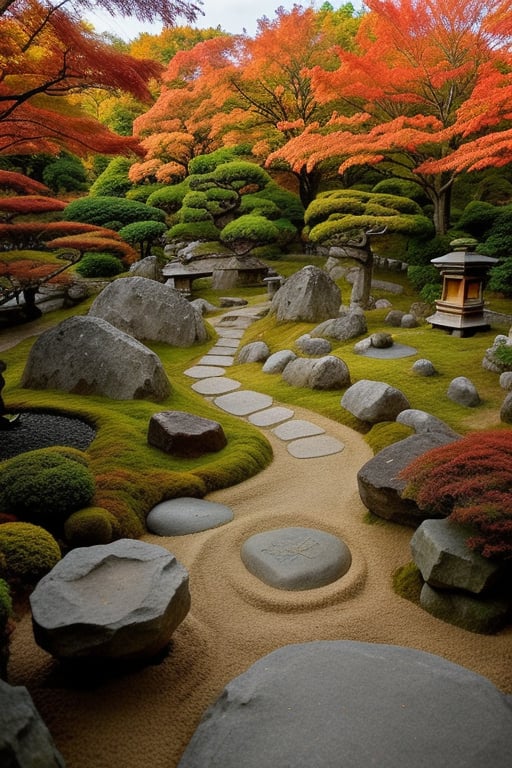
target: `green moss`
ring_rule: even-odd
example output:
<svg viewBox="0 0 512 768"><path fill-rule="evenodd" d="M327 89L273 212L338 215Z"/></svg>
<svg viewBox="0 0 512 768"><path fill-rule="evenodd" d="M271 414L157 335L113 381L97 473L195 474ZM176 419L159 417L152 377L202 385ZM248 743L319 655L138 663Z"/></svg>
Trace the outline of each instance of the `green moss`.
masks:
<svg viewBox="0 0 512 768"><path fill-rule="evenodd" d="M52 535L42 527L30 523L14 522L0 525L0 551L4 558L4 570L1 575L10 583L24 586L36 584L38 580L52 569L61 558L59 545Z"/></svg>
<svg viewBox="0 0 512 768"><path fill-rule="evenodd" d="M415 564L411 562L397 569L393 575L393 588L396 594L403 598L412 602L418 605L420 604L420 593L423 586L423 579L419 570Z"/></svg>
<svg viewBox="0 0 512 768"><path fill-rule="evenodd" d="M369 432L365 435L365 439L375 454L390 445L406 438L415 433L414 429L406 425L395 422L382 422L372 426Z"/></svg>
<svg viewBox="0 0 512 768"><path fill-rule="evenodd" d="M0 578L0 645L1 643L1 639L12 613L12 602L10 589L8 584L4 579Z"/></svg>
<svg viewBox="0 0 512 768"><path fill-rule="evenodd" d="M85 546L110 543L115 537L115 533L119 527L116 519L114 515L106 509L99 507L87 507L72 514L66 521L64 527L64 533L67 543L72 547Z"/></svg>

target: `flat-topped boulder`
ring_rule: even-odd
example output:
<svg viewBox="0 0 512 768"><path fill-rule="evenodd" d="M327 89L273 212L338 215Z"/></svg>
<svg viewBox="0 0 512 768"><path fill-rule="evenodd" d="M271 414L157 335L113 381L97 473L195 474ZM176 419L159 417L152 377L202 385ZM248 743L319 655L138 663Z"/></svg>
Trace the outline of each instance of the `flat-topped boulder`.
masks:
<svg viewBox="0 0 512 768"><path fill-rule="evenodd" d="M201 456L206 453L219 451L227 445L227 439L221 424L215 421L186 412L171 410L156 413L152 415L149 423L147 439L149 444L167 453L186 458L193 458Z"/></svg>
<svg viewBox="0 0 512 768"><path fill-rule="evenodd" d="M341 292L336 284L325 271L312 265L308 265L288 278L284 284L276 293L272 299L270 309L270 314L275 314L278 321L320 322L338 315L341 302Z"/></svg>
<svg viewBox="0 0 512 768"><path fill-rule="evenodd" d="M89 311L90 317L97 317L107 321L119 329L141 341L160 341L176 347L189 347L196 343L205 341L208 337L202 314L176 290L170 286L144 277L128 277L118 279L109 284L95 299Z"/></svg>
<svg viewBox="0 0 512 768"><path fill-rule="evenodd" d="M146 519L146 526L150 532L160 536L179 536L211 529L229 522L233 519L233 511L225 505L205 500L188 497L182 497L163 501L152 508Z"/></svg>
<svg viewBox="0 0 512 768"><path fill-rule="evenodd" d="M27 689L21 686L11 686L0 678L0 765L6 768L65 768L64 760L58 751L48 730L41 718Z"/></svg>
<svg viewBox="0 0 512 768"><path fill-rule="evenodd" d="M448 623L479 634L494 634L504 628L510 620L511 607L511 601L492 596L485 598L467 593L454 590L438 589L425 582L420 592L420 604L423 609L440 620Z"/></svg>
<svg viewBox="0 0 512 768"><path fill-rule="evenodd" d="M402 524L416 526L425 519L426 514L422 512L413 500L401 498L407 482L399 477L400 472L416 458L434 448L451 443L455 439L443 433L425 433L412 435L383 449L361 467L357 475L359 494L364 505L377 516Z"/></svg>
<svg viewBox="0 0 512 768"><path fill-rule="evenodd" d="M445 768L449 766L509 768L512 748L512 708L510 700L486 678L438 656L410 648L341 640L315 642L285 646L260 659L242 674L228 683L217 700L204 715L179 763L177 768L201 768L217 766L224 768L332 768L342 766L349 768Z"/></svg>
<svg viewBox="0 0 512 768"><path fill-rule="evenodd" d="M316 529L297 527L270 530L251 536L244 543L241 549L241 558L248 571L268 585L278 589L294 591L314 589L331 583L342 577L349 570L351 563L351 555L348 547L342 540L327 532Z"/></svg>
<svg viewBox="0 0 512 768"><path fill-rule="evenodd" d="M362 379L348 388L341 400L341 405L353 415L363 421L374 423L395 420L400 412L411 407L409 402L404 394L399 390L384 382Z"/></svg>
<svg viewBox="0 0 512 768"><path fill-rule="evenodd" d="M161 362L157 355L137 340L102 319L88 316L73 316L41 334L36 340L30 351L21 381L22 387L33 389L53 389L83 395L91 394L105 396L116 400L147 399L161 401L170 394L171 386Z"/></svg>
<svg viewBox="0 0 512 768"><path fill-rule="evenodd" d="M311 337L322 337L333 338L339 341L344 341L358 337L367 332L367 324L365 315L363 310L359 308L355 308L344 312L338 316L328 319L316 326L311 332Z"/></svg>
<svg viewBox="0 0 512 768"><path fill-rule="evenodd" d="M59 659L131 660L152 658L166 647L174 631L187 615L190 605L187 571L167 549L145 542L128 539L121 539L109 544L75 548L68 553L37 585L30 597L35 640L42 648Z"/></svg>

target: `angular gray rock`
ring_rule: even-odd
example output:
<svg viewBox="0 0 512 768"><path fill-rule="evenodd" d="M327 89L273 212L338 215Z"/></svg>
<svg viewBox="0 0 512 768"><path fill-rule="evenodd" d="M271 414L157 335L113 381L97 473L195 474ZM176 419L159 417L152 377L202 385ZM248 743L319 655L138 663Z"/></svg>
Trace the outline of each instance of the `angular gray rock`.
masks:
<svg viewBox="0 0 512 768"><path fill-rule="evenodd" d="M74 316L41 334L36 340L29 354L21 382L22 387L34 389L54 389L82 395L95 394L118 400L145 399L161 401L170 394L171 386L158 356L140 342L102 319L86 316Z"/></svg>
<svg viewBox="0 0 512 768"><path fill-rule="evenodd" d="M167 549L137 540L121 539L109 544L75 548L68 553L37 585L30 597L35 640L42 648L59 659L131 660L152 658L166 647L174 631L187 615L190 605L187 571Z"/></svg>
<svg viewBox="0 0 512 768"><path fill-rule="evenodd" d="M509 768L512 749L512 707L510 701L486 678L440 657L410 648L350 641L318 641L283 647L260 659L241 675L228 683L216 702L206 712L178 764L178 768L310 768L370 768L445 768L449 766Z"/></svg>
<svg viewBox="0 0 512 768"><path fill-rule="evenodd" d="M321 338L314 338L309 334L304 334L297 339L295 343L299 350L305 354L315 356L326 355L330 353L332 349L331 343L327 339Z"/></svg>
<svg viewBox="0 0 512 768"><path fill-rule="evenodd" d="M460 589L478 595L487 590L496 582L500 570L498 564L468 548L466 541L475 531L446 519L428 519L423 522L414 533L410 544L414 562L421 572L423 579L432 587L451 589Z"/></svg>
<svg viewBox="0 0 512 768"><path fill-rule="evenodd" d="M395 420L399 413L404 410L410 408L409 402L404 394L399 390L384 382L362 379L357 382L347 389L341 400L341 405L360 420L372 423Z"/></svg>
<svg viewBox="0 0 512 768"><path fill-rule="evenodd" d="M136 262L130 266L129 273L130 277L141 277L158 281L162 280L162 273L157 256L151 255Z"/></svg>
<svg viewBox="0 0 512 768"><path fill-rule="evenodd" d="M211 312L217 311L219 308L204 299L198 298L191 301L190 300L190 304L199 312L201 316L203 316Z"/></svg>
<svg viewBox="0 0 512 768"><path fill-rule="evenodd" d="M281 373L288 364L298 356L291 350L281 350L269 356L262 368L263 373Z"/></svg>
<svg viewBox="0 0 512 768"><path fill-rule="evenodd" d="M298 527L274 529L253 535L244 542L241 549L241 558L248 571L268 585L283 590L296 591L314 589L331 583L342 577L349 570L351 563L351 554L345 543L339 538L322 530Z"/></svg>
<svg viewBox="0 0 512 768"><path fill-rule="evenodd" d="M402 524L416 527L426 516L412 500L402 498L402 494L406 486L406 482L397 476L414 459L432 449L452 442L454 439L439 433L426 433L408 437L383 449L361 467L357 476L359 494L364 505L377 516Z"/></svg>
<svg viewBox="0 0 512 768"><path fill-rule="evenodd" d="M466 376L460 376L453 379L450 383L447 392L448 398L460 405L468 407L475 407L479 405L481 401L475 386Z"/></svg>
<svg viewBox="0 0 512 768"><path fill-rule="evenodd" d="M271 302L270 313L275 314L278 321L290 321L319 322L338 315L341 302L341 294L339 288L326 272L315 266L308 265L288 278L285 283L274 296Z"/></svg>
<svg viewBox="0 0 512 768"><path fill-rule="evenodd" d="M303 358L296 358L287 364L282 373L282 379L292 386L301 387L306 387L319 390L340 389L350 385L350 373L348 367L344 361L333 355L328 355L317 359Z"/></svg>
<svg viewBox="0 0 512 768"><path fill-rule="evenodd" d="M327 320L315 327L310 334L313 337L322 337L333 338L339 341L346 341L359 336L367 332L367 324L364 312L359 308L355 308L335 318Z"/></svg>
<svg viewBox="0 0 512 768"><path fill-rule="evenodd" d="M505 397L500 410L500 420L505 423L512 424L512 391Z"/></svg>
<svg viewBox="0 0 512 768"><path fill-rule="evenodd" d="M461 627L469 631L482 634L494 634L502 629L509 622L511 607L510 602L500 599L485 599L468 594L451 591L437 589L424 582L420 595L420 604L422 608L437 618L448 623Z"/></svg>
<svg viewBox="0 0 512 768"><path fill-rule="evenodd" d="M434 432L441 433L453 438L458 438L461 436L450 428L445 422L429 413L418 409L406 409L398 414L396 418L396 422L412 427L417 434Z"/></svg>
<svg viewBox="0 0 512 768"><path fill-rule="evenodd" d="M119 329L141 341L161 341L173 346L184 348L206 340L208 336L201 313L176 290L168 285L141 277L129 277L118 279L109 284L94 301L89 311L89 316L100 318L107 321Z"/></svg>
<svg viewBox="0 0 512 768"><path fill-rule="evenodd" d="M147 516L146 523L148 531L160 536L179 536L211 529L229 522L233 519L233 511L225 505L201 499L183 497L164 501L153 507Z"/></svg>
<svg viewBox="0 0 512 768"><path fill-rule="evenodd" d="M236 356L236 360L238 363L242 363L265 362L270 355L270 350L267 344L263 341L255 341L241 347Z"/></svg>
<svg viewBox="0 0 512 768"><path fill-rule="evenodd" d="M435 375L437 372L432 362L426 359L419 359L414 362L412 367L412 371L418 375L428 377Z"/></svg>
<svg viewBox="0 0 512 768"><path fill-rule="evenodd" d="M512 346L512 335L499 334L495 338L491 347L486 350L482 362L482 367L485 369L495 373L502 373L508 369L508 365L497 357L496 353L499 348L503 346Z"/></svg>
<svg viewBox="0 0 512 768"><path fill-rule="evenodd" d="M48 730L35 707L27 688L20 686L12 686L0 679L0 765L4 768L65 768L64 759L58 751Z"/></svg>
<svg viewBox="0 0 512 768"><path fill-rule="evenodd" d="M512 371L506 371L501 374L499 379L500 387L506 390L512 390Z"/></svg>
<svg viewBox="0 0 512 768"><path fill-rule="evenodd" d="M215 421L186 412L172 410L152 414L149 424L147 439L149 444L167 453L185 458L192 458L199 457L206 453L219 451L227 445L227 439L221 424Z"/></svg>

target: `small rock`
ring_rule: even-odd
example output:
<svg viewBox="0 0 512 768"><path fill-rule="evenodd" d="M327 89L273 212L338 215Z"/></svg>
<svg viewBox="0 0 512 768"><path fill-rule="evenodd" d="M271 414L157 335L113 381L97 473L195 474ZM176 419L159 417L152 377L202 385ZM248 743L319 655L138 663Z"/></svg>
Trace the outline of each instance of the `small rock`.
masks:
<svg viewBox="0 0 512 768"><path fill-rule="evenodd" d="M217 527L233 520L233 511L228 507L221 504L200 499L186 497L167 500L156 505L149 513L146 519L146 526L150 532L160 536L178 536L202 531Z"/></svg>
<svg viewBox="0 0 512 768"><path fill-rule="evenodd" d="M475 407L479 405L481 401L475 386L466 376L460 376L453 379L448 387L447 394L448 398L460 405L468 407Z"/></svg>
<svg viewBox="0 0 512 768"><path fill-rule="evenodd" d="M249 302L246 300L241 298L229 297L220 297L219 300L220 307L224 308L235 307L239 307L246 306Z"/></svg>
<svg viewBox="0 0 512 768"><path fill-rule="evenodd" d="M350 384L350 373L348 367L344 361L333 355L329 355L317 359L297 358L287 364L282 373L283 380L292 386L323 390L334 389L342 389Z"/></svg>
<svg viewBox="0 0 512 768"><path fill-rule="evenodd" d="M485 634L493 634L501 630L506 624L510 615L510 606L506 601L494 599L484 599L461 593L435 589L424 583L420 595L420 606L434 616L446 622L476 633Z"/></svg>
<svg viewBox="0 0 512 768"><path fill-rule="evenodd" d="M418 322L416 317L413 314L407 313L402 316L400 324L401 328L414 328L418 326Z"/></svg>
<svg viewBox="0 0 512 768"><path fill-rule="evenodd" d="M405 313L400 310L391 310L387 315L385 319L385 323L392 326L396 327L400 327L402 319Z"/></svg>
<svg viewBox="0 0 512 768"><path fill-rule="evenodd" d="M403 392L383 382L362 379L348 388L341 400L341 405L360 420L372 423L377 423L381 421L393 421L401 411L411 407Z"/></svg>
<svg viewBox="0 0 512 768"><path fill-rule="evenodd" d="M244 363L265 362L270 355L270 350L267 344L263 341L256 341L245 345L241 348L237 354L236 359L238 363Z"/></svg>
<svg viewBox="0 0 512 768"><path fill-rule="evenodd" d="M311 336L316 337L326 337L333 338L339 341L346 341L359 336L367 332L367 322L363 311L359 308L355 308L336 318L327 320L314 328L311 332Z"/></svg>
<svg viewBox="0 0 512 768"><path fill-rule="evenodd" d="M387 299L381 298L382 299L377 299L375 303L375 309L388 309L392 307L392 303Z"/></svg>
<svg viewBox="0 0 512 768"><path fill-rule="evenodd" d="M317 356L329 354L333 348L327 339L319 338L313 338L308 334L304 334L303 336L299 337L295 343L299 350L308 355Z"/></svg>
<svg viewBox="0 0 512 768"><path fill-rule="evenodd" d="M512 390L512 371L505 371L500 376L499 383L501 388L508 390Z"/></svg>
<svg viewBox="0 0 512 768"><path fill-rule="evenodd" d="M505 397L500 410L500 419L503 423L512 424L512 391Z"/></svg>
<svg viewBox="0 0 512 768"><path fill-rule="evenodd" d="M263 373L281 373L288 364L298 356L291 350L281 350L269 356L262 368Z"/></svg>
<svg viewBox="0 0 512 768"><path fill-rule="evenodd" d="M422 376L427 377L435 375L437 372L432 362L426 359L419 359L415 361L412 367L412 371L416 374Z"/></svg>
<svg viewBox="0 0 512 768"><path fill-rule="evenodd" d="M391 334L384 332L375 332L370 337L371 346L381 349L390 348L393 344L393 338Z"/></svg>
<svg viewBox="0 0 512 768"><path fill-rule="evenodd" d="M444 422L440 419L424 411L417 409L406 409L398 414L396 418L396 422L412 427L417 434L428 433L441 433L454 438L461 437Z"/></svg>

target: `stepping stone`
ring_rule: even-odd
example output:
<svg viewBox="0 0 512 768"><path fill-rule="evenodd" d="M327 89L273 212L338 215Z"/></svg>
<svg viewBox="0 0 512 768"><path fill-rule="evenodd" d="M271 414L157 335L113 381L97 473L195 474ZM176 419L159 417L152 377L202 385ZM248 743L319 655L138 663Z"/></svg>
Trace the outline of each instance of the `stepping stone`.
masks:
<svg viewBox="0 0 512 768"><path fill-rule="evenodd" d="M417 349L409 346L397 343L393 343L392 347L384 348L379 348L371 346L360 354L364 356L377 359L397 359L417 354Z"/></svg>
<svg viewBox="0 0 512 768"><path fill-rule="evenodd" d="M351 563L351 554L345 543L340 539L324 531L309 528L293 527L272 530L252 536L245 541L241 549L241 559L248 570L259 579L268 585L279 589L293 591L314 589L331 583L340 578L349 570Z"/></svg>
<svg viewBox="0 0 512 768"><path fill-rule="evenodd" d="M285 441L317 435L324 434L325 430L308 421L299 419L293 419L273 429L272 432L274 434L279 438Z"/></svg>
<svg viewBox="0 0 512 768"><path fill-rule="evenodd" d="M241 383L232 379L224 377L212 377L203 379L192 385L193 390L200 394L207 395L216 395L238 389L241 385Z"/></svg>
<svg viewBox="0 0 512 768"><path fill-rule="evenodd" d="M226 348L237 349L239 345L239 339L232 339L228 337L222 336L216 341L216 346Z"/></svg>
<svg viewBox="0 0 512 768"><path fill-rule="evenodd" d="M146 519L147 531L160 536L179 536L211 529L230 522L234 516L232 510L225 505L195 498L183 497L165 501L156 505L149 513Z"/></svg>
<svg viewBox="0 0 512 768"><path fill-rule="evenodd" d="M206 355L199 360L199 365L222 366L228 367L233 365L234 361L234 356L212 355Z"/></svg>
<svg viewBox="0 0 512 768"><path fill-rule="evenodd" d="M234 415L243 416L268 408L273 402L270 396L249 390L234 392L218 397L213 401L216 405L225 411Z"/></svg>
<svg viewBox="0 0 512 768"><path fill-rule="evenodd" d="M273 425L286 420L294 416L294 411L284 407L272 407L265 410L257 412L249 416L248 420L256 426L264 427Z"/></svg>
<svg viewBox="0 0 512 768"><path fill-rule="evenodd" d="M246 330L257 318L255 317L245 316L236 315L225 315L217 326L228 326L232 328L241 329Z"/></svg>
<svg viewBox="0 0 512 768"><path fill-rule="evenodd" d="M217 355L221 355L225 356L227 355L231 356L231 352L232 353L236 352L236 349L232 348L227 348L217 345L209 349L208 356Z"/></svg>
<svg viewBox="0 0 512 768"><path fill-rule="evenodd" d="M245 333L245 329L227 328L223 328L217 325L215 329L219 337L234 339L241 339Z"/></svg>
<svg viewBox="0 0 512 768"><path fill-rule="evenodd" d="M295 458L315 458L335 454L344 450L345 445L333 437L326 435L307 437L295 440L287 444L287 451Z"/></svg>
<svg viewBox="0 0 512 768"><path fill-rule="evenodd" d="M221 367L197 365L185 370L184 374L190 377L199 379L204 378L208 378L214 376L221 376L225 373L225 369Z"/></svg>

